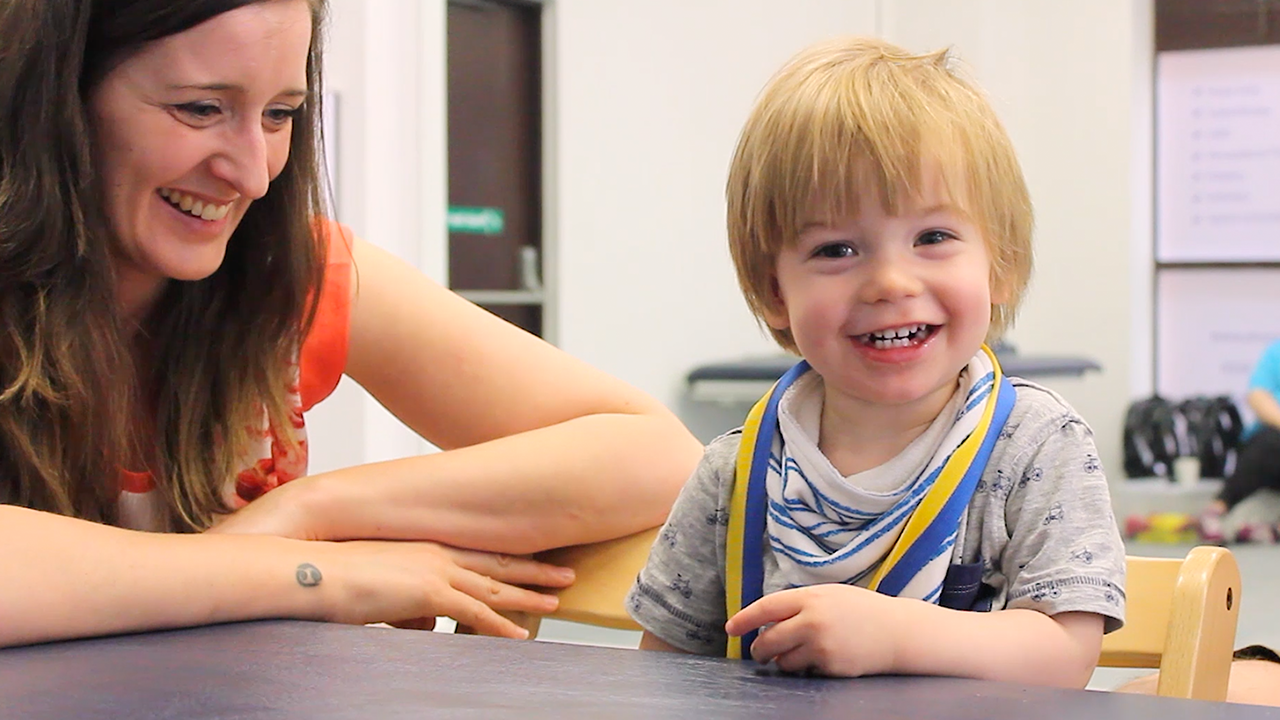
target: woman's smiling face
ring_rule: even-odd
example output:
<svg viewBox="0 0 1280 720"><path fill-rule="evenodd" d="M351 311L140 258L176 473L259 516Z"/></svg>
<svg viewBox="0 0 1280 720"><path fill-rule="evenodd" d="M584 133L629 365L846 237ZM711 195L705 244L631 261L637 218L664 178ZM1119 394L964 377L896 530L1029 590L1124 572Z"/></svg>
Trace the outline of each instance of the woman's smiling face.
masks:
<svg viewBox="0 0 1280 720"><path fill-rule="evenodd" d="M252 201L262 197L288 160L294 115L307 97L307 60L311 39L311 10L306 0L264 0L218 15L188 30L151 42L113 68L91 92L88 100L98 173L103 179L105 210L118 244L114 249L122 313L134 317L145 314L168 279L197 280L211 275L221 265L229 239Z"/></svg>

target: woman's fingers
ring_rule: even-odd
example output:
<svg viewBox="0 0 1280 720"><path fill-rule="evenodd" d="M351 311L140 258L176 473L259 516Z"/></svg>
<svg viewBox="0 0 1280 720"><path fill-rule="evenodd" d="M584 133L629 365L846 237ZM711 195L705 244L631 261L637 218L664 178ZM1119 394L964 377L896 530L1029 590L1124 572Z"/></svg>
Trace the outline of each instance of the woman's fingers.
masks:
<svg viewBox="0 0 1280 720"><path fill-rule="evenodd" d="M442 546L449 552L458 565L481 575L491 577L502 582L518 585L559 588L571 585L575 577L571 569L557 566L517 556L459 549Z"/></svg>
<svg viewBox="0 0 1280 720"><path fill-rule="evenodd" d="M459 624L468 626L479 634L518 639L526 639L529 635L528 631L510 620L502 616L489 605L466 593L455 591L442 601L440 609L441 613L456 620Z"/></svg>
<svg viewBox="0 0 1280 720"><path fill-rule="evenodd" d="M499 610L510 610L544 614L554 611L558 605L557 597L514 586L484 575L464 570L458 573L453 582L454 587L490 607Z"/></svg>
<svg viewBox="0 0 1280 720"><path fill-rule="evenodd" d="M401 629L423 630L427 631L434 630L436 623L436 616L423 617L399 620L388 623L394 627Z"/></svg>

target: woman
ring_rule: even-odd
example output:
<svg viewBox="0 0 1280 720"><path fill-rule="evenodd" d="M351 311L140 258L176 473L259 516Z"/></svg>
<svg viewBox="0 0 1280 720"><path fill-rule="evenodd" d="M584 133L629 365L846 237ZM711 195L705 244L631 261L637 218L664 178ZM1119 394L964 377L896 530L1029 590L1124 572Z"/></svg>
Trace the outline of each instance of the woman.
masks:
<svg viewBox="0 0 1280 720"><path fill-rule="evenodd" d="M495 610L547 612L556 598L521 586L560 587L573 581L567 570L512 556L624 534L660 523L701 449L662 405L470 305L323 216L316 151L323 0L6 0L0 11L0 287L0 547L0 646L268 616L424 625L445 614L486 633L518 637L525 633ZM444 452L306 477L302 411L327 394L343 371Z"/></svg>

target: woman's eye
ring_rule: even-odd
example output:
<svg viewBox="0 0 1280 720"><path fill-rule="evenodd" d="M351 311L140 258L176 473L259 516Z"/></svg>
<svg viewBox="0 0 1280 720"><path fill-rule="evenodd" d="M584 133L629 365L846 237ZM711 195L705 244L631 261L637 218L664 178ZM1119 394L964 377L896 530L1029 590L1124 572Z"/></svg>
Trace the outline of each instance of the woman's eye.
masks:
<svg viewBox="0 0 1280 720"><path fill-rule="evenodd" d="M932 245L941 243L947 240L953 239L955 236L948 232L940 230L932 230L921 234L917 239L917 245Z"/></svg>
<svg viewBox="0 0 1280 720"><path fill-rule="evenodd" d="M852 257L857 254L854 248L847 243L839 242L835 242L822 245L813 251L813 257L828 259L838 259Z"/></svg>
<svg viewBox="0 0 1280 720"><path fill-rule="evenodd" d="M221 113L221 108L217 104L208 102L196 102L175 105L174 108L179 112L191 118L198 120L209 120Z"/></svg>
<svg viewBox="0 0 1280 720"><path fill-rule="evenodd" d="M295 119L300 116L303 110L302 106L292 108L288 107L274 108L268 109L265 113L266 118L271 122L278 125L283 125Z"/></svg>

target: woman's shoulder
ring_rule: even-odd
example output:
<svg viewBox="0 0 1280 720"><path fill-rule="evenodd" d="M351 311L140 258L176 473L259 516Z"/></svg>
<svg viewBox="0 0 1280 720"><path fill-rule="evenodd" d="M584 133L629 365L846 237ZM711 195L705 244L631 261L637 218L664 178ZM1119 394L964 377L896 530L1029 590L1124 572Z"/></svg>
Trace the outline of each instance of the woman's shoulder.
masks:
<svg viewBox="0 0 1280 720"><path fill-rule="evenodd" d="M317 221L317 238L327 243L326 266L323 283L318 293L316 311L299 355L299 390L303 411L308 410L333 392L345 370L348 356L352 294L352 251L356 237L349 227L331 219L325 218Z"/></svg>
<svg viewBox="0 0 1280 720"><path fill-rule="evenodd" d="M331 267L335 265L351 265L356 236L350 227L332 218L319 218L316 222L316 231L318 239L326 245L326 264ZM329 278L326 272L326 283Z"/></svg>

